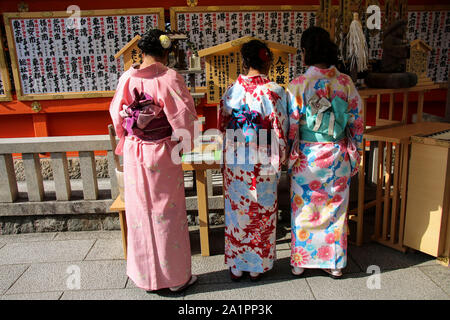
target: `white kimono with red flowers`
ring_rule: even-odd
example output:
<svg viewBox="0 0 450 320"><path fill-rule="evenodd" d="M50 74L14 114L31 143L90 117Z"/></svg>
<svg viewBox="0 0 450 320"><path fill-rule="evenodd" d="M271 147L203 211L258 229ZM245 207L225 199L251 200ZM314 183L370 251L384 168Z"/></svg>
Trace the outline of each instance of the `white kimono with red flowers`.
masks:
<svg viewBox="0 0 450 320"><path fill-rule="evenodd" d="M240 75L235 83L227 90L220 103L218 115L219 128L224 134L227 129L236 130L235 123L242 123L244 134L249 138L248 142L236 143L236 148L233 147L234 139L225 139L224 148L224 165L223 169L224 183L225 225L225 264L239 271L254 272L262 273L272 269L276 255L276 226L278 209L277 186L281 171L281 165L285 160L287 152L286 133L288 129L285 91L282 87L271 81L264 75L248 76ZM262 124L262 128L268 130L267 135L272 137L271 143L266 146L262 146L262 131L252 135L252 121ZM251 151L267 155L268 162L263 161L259 158L252 162ZM251 117L257 118L248 122ZM243 156L242 162L238 159Z"/></svg>
<svg viewBox="0 0 450 320"><path fill-rule="evenodd" d="M288 136L291 147L289 166L291 173L291 217L292 225L291 266L310 268L340 269L345 267L347 262L346 254L347 248L347 209L349 198L350 177L357 173L362 145L363 122L362 117L362 101L350 77L339 72L334 66L327 69L311 67L302 75L292 81L288 88L288 103L289 123L290 127ZM344 139L334 142L312 142L302 140L299 130L306 120L306 104L314 94L332 101L334 97L339 97L348 103L347 111L349 116L347 124L347 134Z"/></svg>

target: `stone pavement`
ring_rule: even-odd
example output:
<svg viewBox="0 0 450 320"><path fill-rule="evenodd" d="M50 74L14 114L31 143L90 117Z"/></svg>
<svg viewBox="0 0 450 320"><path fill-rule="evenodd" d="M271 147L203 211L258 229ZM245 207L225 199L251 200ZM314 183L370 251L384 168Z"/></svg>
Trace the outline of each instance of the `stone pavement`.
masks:
<svg viewBox="0 0 450 320"><path fill-rule="evenodd" d="M126 275L126 263L123 257L120 231L110 231L42 233L0 236L0 299L49 299L53 300L80 299L131 299L136 300L173 299L196 300L233 299L268 299L272 300L327 299L450 299L450 269L436 263L433 257L420 253L401 253L389 248L373 243L366 244L362 247L349 246L348 264L343 279L333 280L320 270L306 270L303 277L296 278L291 275L289 266L290 244L290 235L289 226L279 225L277 239L277 260L273 270L267 273L261 281L255 283L246 278L237 283L231 281L223 261L223 227L212 228L210 237L212 255L208 257L200 256L198 230L191 231L192 257L193 273L199 275L199 282L179 297L167 297L156 294L147 294L144 290L137 288ZM373 265L380 267L380 289L369 289L367 285L375 283L368 268ZM80 289L71 289L71 277L78 269L81 276Z"/></svg>

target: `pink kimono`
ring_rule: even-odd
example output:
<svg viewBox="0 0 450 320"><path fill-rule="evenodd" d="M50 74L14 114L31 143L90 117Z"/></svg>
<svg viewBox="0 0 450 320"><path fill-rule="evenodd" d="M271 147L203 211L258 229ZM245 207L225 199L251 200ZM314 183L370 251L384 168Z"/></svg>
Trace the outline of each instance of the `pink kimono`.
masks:
<svg viewBox="0 0 450 320"><path fill-rule="evenodd" d="M144 141L133 135L127 135L122 125L123 118L119 115L124 105L129 106L135 98L133 91L136 87L139 93L145 92L153 98L163 110L172 129L187 129L193 138L194 122L197 118L194 102L182 77L175 71L159 63L156 63L142 69L131 68L120 77L116 92L110 106L110 112L117 135L121 140L116 150L117 155L123 154L125 185L125 204L128 232L128 247L127 274L137 286L146 290L154 290L182 285L191 278L191 254L186 213L183 170L180 164L174 164L171 158L172 149L177 145L178 141L172 141L170 136L156 141Z"/></svg>

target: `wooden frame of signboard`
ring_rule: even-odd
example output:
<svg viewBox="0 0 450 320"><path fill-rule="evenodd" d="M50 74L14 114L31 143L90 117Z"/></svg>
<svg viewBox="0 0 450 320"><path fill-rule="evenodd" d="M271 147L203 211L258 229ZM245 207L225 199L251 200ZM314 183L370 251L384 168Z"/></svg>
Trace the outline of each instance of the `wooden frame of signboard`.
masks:
<svg viewBox="0 0 450 320"><path fill-rule="evenodd" d="M3 46L2 36L1 29L0 32L0 71L1 79L3 84L3 88L6 94L0 95L0 101L12 101L11 85L8 68L6 64L5 53Z"/></svg>
<svg viewBox="0 0 450 320"><path fill-rule="evenodd" d="M65 11L57 11L53 12L9 12L3 14L7 39L10 53L15 87L18 100L28 101L33 100L73 99L82 98L112 97L114 95L114 91L89 91L79 92L57 93L29 94L23 94L19 72L15 42L13 38L13 32L11 24L11 19L22 18L26 19L37 18L66 18L71 16L72 14ZM158 28L165 31L165 23L164 8L136 8L134 9L118 9L96 10L84 10L80 11L80 17L99 16L112 16L158 14Z"/></svg>

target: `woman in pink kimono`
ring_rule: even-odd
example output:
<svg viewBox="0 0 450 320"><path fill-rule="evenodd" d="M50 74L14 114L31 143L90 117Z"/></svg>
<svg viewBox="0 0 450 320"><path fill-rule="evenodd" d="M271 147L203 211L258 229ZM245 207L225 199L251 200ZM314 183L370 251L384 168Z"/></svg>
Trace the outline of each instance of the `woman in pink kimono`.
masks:
<svg viewBox="0 0 450 320"><path fill-rule="evenodd" d="M179 129L186 129L193 136L194 122L197 118L194 103L182 77L175 71L166 67L171 41L165 33L155 29L145 33L137 45L143 51L143 64L134 65L120 77L116 92L110 106L110 113L117 135L121 139L115 153L123 156L125 184L125 204L128 232L128 245L127 274L137 286L150 292L169 287L171 291L180 292L196 281L197 277L191 274L191 254L185 203L183 170L180 164L175 164L171 158L172 151L179 141L171 141L172 132Z"/></svg>
<svg viewBox="0 0 450 320"><path fill-rule="evenodd" d="M301 275L305 268L316 268L324 270L333 277L340 277L347 262L347 207L349 199L350 177L357 173L362 145L363 122L362 117L362 101L350 77L339 72L335 67L337 60L337 46L331 42L329 33L320 27L311 27L302 34L301 45L305 64L309 67L305 73L292 81L288 88L289 140L292 144L288 168L292 171L291 190L291 214L292 223L291 264L293 275Z"/></svg>
<svg viewBox="0 0 450 320"><path fill-rule="evenodd" d="M239 75L238 79L226 92L220 103L219 114L219 128L223 133L227 132L225 139L223 176L224 180L225 222L225 262L230 269L230 278L236 282L243 276L243 272L248 272L252 281L258 280L264 272L271 270L276 256L276 228L278 208L277 187L281 171L281 164L286 156L286 133L288 125L286 110L286 94L282 87L268 79L267 75L272 62L272 52L262 41L252 40L242 46L241 50L243 65L246 75ZM235 144L234 139L228 137L228 132L238 136L239 132L243 133L242 139ZM252 158L258 153L264 156ZM262 135L265 129L267 136Z"/></svg>

